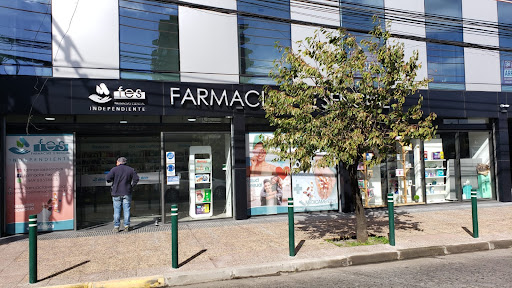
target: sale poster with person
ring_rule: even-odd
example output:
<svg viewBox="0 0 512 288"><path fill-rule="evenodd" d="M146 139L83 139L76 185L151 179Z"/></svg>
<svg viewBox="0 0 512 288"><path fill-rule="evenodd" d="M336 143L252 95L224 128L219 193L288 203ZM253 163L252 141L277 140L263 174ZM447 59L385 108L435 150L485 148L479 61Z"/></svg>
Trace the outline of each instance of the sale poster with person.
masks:
<svg viewBox="0 0 512 288"><path fill-rule="evenodd" d="M272 133L263 133L255 132L248 134L246 143L249 143L247 159L247 177L249 189L248 202L248 211L249 215L262 215L283 213L287 213L287 199L293 197L294 201L295 211L300 212L309 211L338 210L338 194L336 170L332 168L315 168L307 173L301 173L290 175L290 161L276 161L277 155L273 154L271 150L263 146L262 140L266 137L272 137Z"/></svg>
<svg viewBox="0 0 512 288"><path fill-rule="evenodd" d="M28 233L28 215L37 215L38 231L70 230L74 228L74 168L73 164L74 144L74 136L70 134L63 134L59 135L6 135L6 229L8 234L23 233Z"/></svg>

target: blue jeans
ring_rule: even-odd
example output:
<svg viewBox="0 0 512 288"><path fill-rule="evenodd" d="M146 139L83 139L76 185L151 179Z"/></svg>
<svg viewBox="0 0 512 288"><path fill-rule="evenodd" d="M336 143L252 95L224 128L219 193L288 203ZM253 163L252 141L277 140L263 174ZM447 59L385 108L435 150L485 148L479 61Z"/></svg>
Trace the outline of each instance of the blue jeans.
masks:
<svg viewBox="0 0 512 288"><path fill-rule="evenodd" d="M114 215L114 227L120 227L121 207L122 206L124 214L124 225L125 227L130 225L130 208L132 197L132 195L126 195L122 196L114 196L112 197L113 201Z"/></svg>

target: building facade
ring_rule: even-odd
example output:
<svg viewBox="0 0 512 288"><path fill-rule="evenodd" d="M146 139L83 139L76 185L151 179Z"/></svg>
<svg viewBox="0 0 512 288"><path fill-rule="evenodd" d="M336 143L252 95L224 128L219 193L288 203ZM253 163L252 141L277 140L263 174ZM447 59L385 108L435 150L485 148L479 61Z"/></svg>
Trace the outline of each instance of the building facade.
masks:
<svg viewBox="0 0 512 288"><path fill-rule="evenodd" d="M37 213L41 230L79 229L109 223L112 217L110 189L104 178L119 156L125 156L142 178L134 193L132 215L142 221L168 221L171 202L178 204L181 221L231 217L242 219L252 216L286 212L287 198L294 197L297 211L353 210L350 189L362 189L366 207L383 207L387 193L394 193L396 205L425 204L468 201L471 190L481 199L512 201L509 143L509 99L512 95L512 44L511 1L478 0L350 0L281 1L273 0L183 0L15 0L0 4L1 161L1 235L27 232L28 215ZM410 146L397 147L397 153L379 166L369 168L361 165L359 187L349 187L343 167L316 169L307 173L289 175L290 163L270 161L275 157L258 142L272 131L265 119L260 100L264 95L264 85L274 84L268 74L279 54L275 44L297 48L297 41L303 40L320 27L331 29L342 27L360 38L373 27L375 16L382 21L390 21L391 40L404 43L407 56L418 50L421 64L417 79L432 78L432 82L422 90L424 113L437 113L438 133L431 141L414 140Z"/></svg>

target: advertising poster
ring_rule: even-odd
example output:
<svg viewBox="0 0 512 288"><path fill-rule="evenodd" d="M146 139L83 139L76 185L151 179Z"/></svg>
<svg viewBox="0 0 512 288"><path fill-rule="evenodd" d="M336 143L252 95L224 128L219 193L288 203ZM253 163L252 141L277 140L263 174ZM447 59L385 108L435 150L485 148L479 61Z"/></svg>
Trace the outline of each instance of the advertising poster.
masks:
<svg viewBox="0 0 512 288"><path fill-rule="evenodd" d="M247 177L249 183L248 208L249 215L261 215L283 213L287 213L287 199L291 197L291 176L289 175L290 167L289 162L275 162L276 155L266 151L263 147L262 143L263 137L271 137L272 133L261 133L257 132L248 134L248 138L249 148L245 151L249 151L247 158Z"/></svg>
<svg viewBox="0 0 512 288"><path fill-rule="evenodd" d="M329 167L322 168L320 167L315 167L313 162L313 167L309 173L303 173L293 174L292 177L294 205L294 211L297 212L323 211L328 210L338 210L338 193L336 173L336 169ZM323 156L316 156L313 161L316 161Z"/></svg>
<svg viewBox="0 0 512 288"><path fill-rule="evenodd" d="M72 134L64 134L60 135L6 135L6 214L7 234L28 233L28 219L29 215L37 214L38 230L43 231L68 230L74 228L74 181L73 153L74 147L74 138Z"/></svg>
<svg viewBox="0 0 512 288"><path fill-rule="evenodd" d="M502 84L512 84L512 60L506 60L504 61L503 70L503 80Z"/></svg>
<svg viewBox="0 0 512 288"><path fill-rule="evenodd" d="M249 215L262 215L282 213L287 213L287 199L293 197L296 212L334 210L338 210L338 191L336 177L336 170L333 168L315 168L311 171L307 173L301 173L289 175L290 165L288 161L277 162L273 160L278 157L262 147L262 137L271 137L273 133L262 133L256 132L248 134L249 154L247 157L247 176L249 188L248 203L248 210ZM322 156L317 156L315 160Z"/></svg>

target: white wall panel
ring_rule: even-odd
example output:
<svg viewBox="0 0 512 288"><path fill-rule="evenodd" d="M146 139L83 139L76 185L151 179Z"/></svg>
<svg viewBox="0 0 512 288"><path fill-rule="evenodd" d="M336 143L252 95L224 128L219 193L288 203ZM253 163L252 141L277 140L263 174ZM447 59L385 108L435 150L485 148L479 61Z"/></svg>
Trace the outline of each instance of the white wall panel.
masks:
<svg viewBox="0 0 512 288"><path fill-rule="evenodd" d="M464 48L465 75L466 81L466 90L471 91L501 91L499 52L493 51L470 48ZM463 18L496 23L498 18L497 13L497 5L495 0L462 0L462 12ZM499 46L499 42L498 31L489 27L484 28L469 24L467 20L464 23L464 42L471 43L494 46ZM490 32L476 32L471 30L471 28L476 28L488 30Z"/></svg>
<svg viewBox="0 0 512 288"><path fill-rule="evenodd" d="M290 13L291 19L296 20L305 21L315 23L339 26L340 24L340 16L339 3L331 0L317 0L310 3L305 3L304 1L290 0Z"/></svg>
<svg viewBox="0 0 512 288"><path fill-rule="evenodd" d="M117 0L52 0L52 29L53 77L92 78L100 78L119 79L119 9Z"/></svg>
<svg viewBox="0 0 512 288"><path fill-rule="evenodd" d="M390 32L393 33L408 35L412 35L421 37L425 37L426 33L425 30L424 17L415 17L415 15L411 13L408 13L409 11L417 13L421 13L421 15L424 15L424 0L385 0L385 9L389 10L385 13L392 13L398 16L403 18L404 20L391 22ZM410 18L410 22L405 21Z"/></svg>
<svg viewBox="0 0 512 288"><path fill-rule="evenodd" d="M180 6L178 15L179 25L179 37L181 82L188 82L229 83L239 83L238 46L237 19L236 15L228 15L215 12L189 8ZM225 2L230 2L236 5L236 1L222 1Z"/></svg>
<svg viewBox="0 0 512 288"><path fill-rule="evenodd" d="M500 70L500 63L499 52L472 48L464 48L465 75L466 83L466 90L471 91L501 91Z"/></svg>
<svg viewBox="0 0 512 288"><path fill-rule="evenodd" d="M412 56L414 51L418 51L418 63L422 66L418 70L415 80L418 81L428 78L427 65L427 51L425 42L416 41L412 40L392 38L389 40L393 43L404 43L404 58L406 62ZM426 86L421 88L427 89Z"/></svg>

